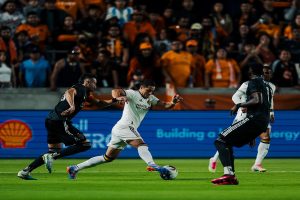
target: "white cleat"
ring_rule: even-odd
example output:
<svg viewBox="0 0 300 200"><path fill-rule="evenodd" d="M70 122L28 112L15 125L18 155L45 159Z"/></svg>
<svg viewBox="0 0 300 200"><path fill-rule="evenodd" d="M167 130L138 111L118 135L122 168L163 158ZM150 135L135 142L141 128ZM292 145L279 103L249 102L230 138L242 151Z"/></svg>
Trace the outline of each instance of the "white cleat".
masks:
<svg viewBox="0 0 300 200"><path fill-rule="evenodd" d="M49 173L52 173L52 167L54 159L53 158L52 154L48 153L47 153L42 156L42 157L44 161L45 166Z"/></svg>
<svg viewBox="0 0 300 200"><path fill-rule="evenodd" d="M263 168L261 164L257 164L259 165L253 165L251 168L252 171L255 172L264 172L268 171L264 168Z"/></svg>
<svg viewBox="0 0 300 200"><path fill-rule="evenodd" d="M215 173L216 171L217 161L212 158L211 159L210 157L209 162L208 168L209 172Z"/></svg>
<svg viewBox="0 0 300 200"><path fill-rule="evenodd" d="M34 178L33 178L28 171L27 171L22 170L18 172L17 177L18 177L25 180L38 180Z"/></svg>

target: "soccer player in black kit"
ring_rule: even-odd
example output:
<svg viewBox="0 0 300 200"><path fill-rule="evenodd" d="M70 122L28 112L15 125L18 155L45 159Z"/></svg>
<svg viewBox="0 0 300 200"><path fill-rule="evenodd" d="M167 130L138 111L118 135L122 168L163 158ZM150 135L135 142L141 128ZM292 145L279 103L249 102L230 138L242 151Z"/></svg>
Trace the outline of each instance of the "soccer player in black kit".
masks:
<svg viewBox="0 0 300 200"><path fill-rule="evenodd" d="M83 107L84 102L87 101L93 104L96 104L101 107L111 106L114 103L123 101L123 97L114 98L110 100L101 100L90 97L90 93L96 89L97 80L93 75L89 74L84 74L80 79L79 83L73 86L66 91L60 101L55 107L47 116L45 122L45 126L47 130L47 141L49 150L47 154L42 155L37 158L30 164L25 168L18 172L17 176L23 179L28 180L37 180L30 175L33 170L44 164L50 174L52 171L52 164L54 160L81 152L85 151L91 148L91 144L86 138L83 133L73 126L71 120ZM62 150L62 143L69 147Z"/></svg>
<svg viewBox="0 0 300 200"><path fill-rule="evenodd" d="M266 131L269 122L270 112L270 107L272 95L270 86L263 81L263 66L260 64L255 64L250 67L249 72L251 79L249 80L248 87L246 93L247 97L247 101L244 103L234 105L232 109L231 108L231 113L236 113L239 108L243 107L247 108L247 117L244 119L230 126L226 129L222 131L217 139L216 139L214 144L219 152L221 162L224 168L224 174L222 177L214 179L210 182L217 185L237 185L239 180L235 177L234 162L233 147L241 147L247 144L252 144L256 137L258 137L261 133Z"/></svg>

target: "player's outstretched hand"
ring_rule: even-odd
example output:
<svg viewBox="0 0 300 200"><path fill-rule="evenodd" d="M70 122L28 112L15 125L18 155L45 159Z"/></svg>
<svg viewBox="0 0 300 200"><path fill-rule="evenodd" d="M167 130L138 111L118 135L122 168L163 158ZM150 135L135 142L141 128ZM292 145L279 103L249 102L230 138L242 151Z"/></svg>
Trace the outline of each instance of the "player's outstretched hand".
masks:
<svg viewBox="0 0 300 200"><path fill-rule="evenodd" d="M128 101L127 97L125 96L121 96L116 98L118 104L121 104L129 102Z"/></svg>
<svg viewBox="0 0 300 200"><path fill-rule="evenodd" d="M172 100L173 103L175 104L182 101L184 99L178 94L174 95L174 96Z"/></svg>
<svg viewBox="0 0 300 200"><path fill-rule="evenodd" d="M75 106L71 106L71 107L61 113L62 116L68 116L74 112L75 110Z"/></svg>

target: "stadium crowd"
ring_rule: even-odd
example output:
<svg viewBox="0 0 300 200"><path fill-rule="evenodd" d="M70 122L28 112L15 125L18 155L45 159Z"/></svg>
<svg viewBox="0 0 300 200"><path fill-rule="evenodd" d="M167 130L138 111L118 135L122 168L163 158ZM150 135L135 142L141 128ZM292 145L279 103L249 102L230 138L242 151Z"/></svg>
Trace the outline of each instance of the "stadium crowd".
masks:
<svg viewBox="0 0 300 200"><path fill-rule="evenodd" d="M153 79L158 86L164 87L166 83L172 83L176 87L211 87L236 88L244 81L248 79L248 68L253 63L269 64L274 72L272 82L278 87L299 87L300 78L300 0L277 2L273 0L237 0L215 1L177 0L25 0L0 0L0 87L49 87L54 90L59 87L69 87L74 84L83 73L90 72L97 76L99 87L128 87L133 88L144 79Z"/></svg>

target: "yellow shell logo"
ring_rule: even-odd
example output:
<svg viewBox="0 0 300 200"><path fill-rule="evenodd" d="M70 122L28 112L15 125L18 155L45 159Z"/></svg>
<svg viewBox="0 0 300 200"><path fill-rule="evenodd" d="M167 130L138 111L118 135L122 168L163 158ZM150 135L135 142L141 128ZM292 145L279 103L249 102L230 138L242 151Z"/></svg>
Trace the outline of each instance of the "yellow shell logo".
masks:
<svg viewBox="0 0 300 200"><path fill-rule="evenodd" d="M1 142L3 148L25 148L26 144L26 142L32 138L32 132L29 126L25 123L19 120L9 120L0 124L0 144Z"/></svg>

